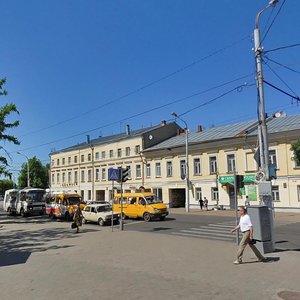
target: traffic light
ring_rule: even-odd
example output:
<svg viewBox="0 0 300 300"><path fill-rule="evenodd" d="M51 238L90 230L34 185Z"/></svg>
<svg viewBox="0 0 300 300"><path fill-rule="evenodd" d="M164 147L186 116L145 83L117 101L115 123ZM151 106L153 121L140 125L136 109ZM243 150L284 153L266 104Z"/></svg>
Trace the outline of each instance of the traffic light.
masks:
<svg viewBox="0 0 300 300"><path fill-rule="evenodd" d="M235 180L236 184L236 188L237 188L239 189L244 187L244 176L242 175L236 175Z"/></svg>
<svg viewBox="0 0 300 300"><path fill-rule="evenodd" d="M119 180L117 181L122 182L126 182L129 178L129 170L131 170L127 167L128 168L121 168L120 166L119 171Z"/></svg>

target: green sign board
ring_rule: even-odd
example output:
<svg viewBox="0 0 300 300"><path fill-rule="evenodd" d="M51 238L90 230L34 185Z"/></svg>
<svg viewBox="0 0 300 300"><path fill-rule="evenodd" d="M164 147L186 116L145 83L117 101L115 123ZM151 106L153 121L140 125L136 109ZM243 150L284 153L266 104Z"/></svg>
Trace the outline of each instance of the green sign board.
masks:
<svg viewBox="0 0 300 300"><path fill-rule="evenodd" d="M219 176L219 183L222 184L234 184L234 175L229 175L231 176ZM243 182L246 183L254 183L255 178L255 174L247 174L243 176L245 177L244 178Z"/></svg>

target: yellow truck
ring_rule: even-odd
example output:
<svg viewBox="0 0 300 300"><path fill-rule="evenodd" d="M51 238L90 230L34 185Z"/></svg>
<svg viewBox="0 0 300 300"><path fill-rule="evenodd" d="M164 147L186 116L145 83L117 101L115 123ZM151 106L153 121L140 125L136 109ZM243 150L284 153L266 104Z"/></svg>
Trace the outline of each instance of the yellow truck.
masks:
<svg viewBox="0 0 300 300"><path fill-rule="evenodd" d="M123 218L142 218L148 222L154 219L164 220L169 213L167 207L154 193L148 192L142 192L138 193L126 193L122 194L122 199L120 194L116 194L114 198L113 204L113 208L114 212L117 212L121 214Z"/></svg>

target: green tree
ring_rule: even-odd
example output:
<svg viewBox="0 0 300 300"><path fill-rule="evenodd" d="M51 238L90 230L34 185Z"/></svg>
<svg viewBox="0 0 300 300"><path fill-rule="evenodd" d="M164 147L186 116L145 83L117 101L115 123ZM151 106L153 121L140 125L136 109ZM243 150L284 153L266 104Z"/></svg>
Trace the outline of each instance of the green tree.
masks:
<svg viewBox="0 0 300 300"><path fill-rule="evenodd" d="M293 157L292 159L298 164L296 165L300 165L300 140L299 138L296 142L291 145L291 149L289 150L293 151L294 156Z"/></svg>
<svg viewBox="0 0 300 300"><path fill-rule="evenodd" d="M13 181L12 180L4 179L2 180L0 180L0 195L4 195L4 194L6 190L15 188L15 185Z"/></svg>
<svg viewBox="0 0 300 300"><path fill-rule="evenodd" d="M7 130L18 126L19 125L19 121L18 120L11 123L6 123L7 118L12 112L19 113L15 105L15 104L10 103L3 106L0 106L0 139L1 143L7 142L11 142L18 145L20 143L16 137L11 135L7 134ZM5 149L5 148L0 145L0 150L7 156L3 156L0 152L0 175L4 175L6 177L10 177L11 175L7 168L9 164L8 165L7 155L9 158L9 154ZM0 96L6 96L7 92L4 88L5 82L6 84L6 79L0 79Z"/></svg>
<svg viewBox="0 0 300 300"><path fill-rule="evenodd" d="M47 188L49 185L49 165L44 166L39 159L38 159L34 156L35 157L28 159L29 165L29 175L30 183L31 187L40 188ZM19 188L23 188L27 186L27 175L28 171L27 167L27 163L23 163L25 164L22 164L20 174L18 178L18 184Z"/></svg>

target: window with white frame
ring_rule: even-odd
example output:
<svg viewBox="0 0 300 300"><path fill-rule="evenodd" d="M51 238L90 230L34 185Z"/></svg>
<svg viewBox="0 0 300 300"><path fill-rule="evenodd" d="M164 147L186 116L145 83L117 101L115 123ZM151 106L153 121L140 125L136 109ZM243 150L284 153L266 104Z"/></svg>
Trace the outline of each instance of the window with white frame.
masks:
<svg viewBox="0 0 300 300"><path fill-rule="evenodd" d="M83 170L81 170L81 182L85 182L85 171Z"/></svg>
<svg viewBox="0 0 300 300"><path fill-rule="evenodd" d="M120 158L122 157L122 150L123 149L119 148L117 150L117 157Z"/></svg>
<svg viewBox="0 0 300 300"><path fill-rule="evenodd" d="M180 160L180 176L181 178L185 178L186 174L186 165L185 160Z"/></svg>
<svg viewBox="0 0 300 300"><path fill-rule="evenodd" d="M54 184L55 182L55 176L56 175L52 174L51 179L51 184Z"/></svg>
<svg viewBox="0 0 300 300"><path fill-rule="evenodd" d="M114 151L113 150L109 150L109 157L112 158L113 158L114 154Z"/></svg>
<svg viewBox="0 0 300 300"><path fill-rule="evenodd" d="M90 168L88 171L88 182L91 182L92 180L92 171Z"/></svg>
<svg viewBox="0 0 300 300"><path fill-rule="evenodd" d="M233 154L228 154L227 157L227 170L229 173L233 173L235 169L235 155Z"/></svg>
<svg viewBox="0 0 300 300"><path fill-rule="evenodd" d="M65 158L62 158L62 165L65 165Z"/></svg>
<svg viewBox="0 0 300 300"><path fill-rule="evenodd" d="M217 157L215 156L210 156L209 158L209 162L210 174L216 174L217 172Z"/></svg>
<svg viewBox="0 0 300 300"><path fill-rule="evenodd" d="M81 162L84 162L84 155L81 155Z"/></svg>
<svg viewBox="0 0 300 300"><path fill-rule="evenodd" d="M56 175L57 180L56 181L58 185L60 182L60 173L57 173L57 177Z"/></svg>
<svg viewBox="0 0 300 300"><path fill-rule="evenodd" d="M167 173L167 177L172 177L173 175L172 161L167 161L166 168L167 168L167 172L165 173Z"/></svg>
<svg viewBox="0 0 300 300"><path fill-rule="evenodd" d="M78 181L78 171L74 171L74 181L77 185Z"/></svg>
<svg viewBox="0 0 300 300"><path fill-rule="evenodd" d="M89 152L88 157L88 161L91 161L92 156Z"/></svg>
<svg viewBox="0 0 300 300"><path fill-rule="evenodd" d="M155 165L155 176L157 177L161 177L161 163L160 162L156 162Z"/></svg>
<svg viewBox="0 0 300 300"><path fill-rule="evenodd" d="M199 187L195 189L195 195L196 201L200 201L198 200L202 199L202 191L201 187Z"/></svg>
<svg viewBox="0 0 300 300"><path fill-rule="evenodd" d="M62 175L62 183L66 183L66 179L65 172L63 172Z"/></svg>
<svg viewBox="0 0 300 300"><path fill-rule="evenodd" d="M136 178L141 178L141 166L142 165L138 164L136 166Z"/></svg>
<svg viewBox="0 0 300 300"><path fill-rule="evenodd" d="M74 162L76 165L77 161L77 156L74 156Z"/></svg>
<svg viewBox="0 0 300 300"><path fill-rule="evenodd" d="M151 165L152 164L148 163L146 165L146 177L149 178L151 177Z"/></svg>
<svg viewBox="0 0 300 300"><path fill-rule="evenodd" d="M280 201L279 186L272 186L272 193L273 201Z"/></svg>
<svg viewBox="0 0 300 300"><path fill-rule="evenodd" d="M72 174L69 170L68 175L68 183L71 183L72 181Z"/></svg>
<svg viewBox="0 0 300 300"><path fill-rule="evenodd" d="M106 170L107 169L103 168L101 170L101 178L102 180L106 180Z"/></svg>
<svg viewBox="0 0 300 300"><path fill-rule="evenodd" d="M88 190L88 200L91 200L91 196L92 198L91 194L91 190Z"/></svg>
<svg viewBox="0 0 300 300"><path fill-rule="evenodd" d="M96 168L95 171L95 180L98 181L100 180L100 172L99 168Z"/></svg>
<svg viewBox="0 0 300 300"><path fill-rule="evenodd" d="M212 200L217 201L219 198L219 194L218 189L217 187L213 187L212 189L211 187L211 196Z"/></svg>
<svg viewBox="0 0 300 300"><path fill-rule="evenodd" d="M71 157L68 157L68 165L72 164L71 163Z"/></svg>
<svg viewBox="0 0 300 300"><path fill-rule="evenodd" d="M99 152L96 152L95 155L95 159L96 161L99 160L100 156L99 157Z"/></svg>
<svg viewBox="0 0 300 300"><path fill-rule="evenodd" d="M60 164L60 159L57 159L57 166L61 165Z"/></svg>
<svg viewBox="0 0 300 300"><path fill-rule="evenodd" d="M201 171L200 158L195 158L194 161L194 175L201 175Z"/></svg>
<svg viewBox="0 0 300 300"><path fill-rule="evenodd" d="M126 147L125 150L125 154L126 156L130 156L130 147Z"/></svg>
<svg viewBox="0 0 300 300"><path fill-rule="evenodd" d="M106 153L107 152L103 151L101 153L101 158L104 159L106 158Z"/></svg>
<svg viewBox="0 0 300 300"><path fill-rule="evenodd" d="M136 145L135 148L135 154L137 154L137 156L140 152L140 145Z"/></svg>
<svg viewBox="0 0 300 300"><path fill-rule="evenodd" d="M277 167L277 163L276 150L269 150L269 164L274 164L275 166L276 167Z"/></svg>

